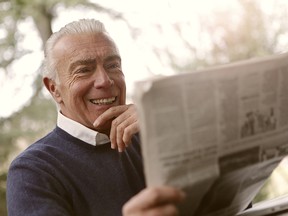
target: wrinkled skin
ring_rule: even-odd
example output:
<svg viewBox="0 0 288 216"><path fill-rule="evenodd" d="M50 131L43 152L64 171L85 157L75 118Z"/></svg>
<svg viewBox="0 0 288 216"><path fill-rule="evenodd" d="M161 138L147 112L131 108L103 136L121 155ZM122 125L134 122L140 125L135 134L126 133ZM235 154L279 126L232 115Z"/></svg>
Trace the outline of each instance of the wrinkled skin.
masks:
<svg viewBox="0 0 288 216"><path fill-rule="evenodd" d="M124 75L122 71L120 54L113 40L107 35L103 33L95 34L81 34L65 36L58 41L54 47L53 52L53 57L57 59L58 83L46 77L43 81L46 87L52 95L55 101L59 104L62 114L69 118L82 124L89 128L104 133L110 137L111 143L111 147L122 151L130 142L132 135L139 131L138 121L134 105L126 105L126 88Z"/></svg>
<svg viewBox="0 0 288 216"><path fill-rule="evenodd" d="M59 106L62 114L71 119L91 129L104 133L110 137L112 148L122 152L126 146L130 143L132 135L139 132L139 125L135 106L131 104L126 106L126 88L124 76L121 65L121 58L118 50L112 39L107 35L103 33L95 34L81 34L66 36L62 37L55 45L53 51L53 55L57 62L58 79L57 81L44 77L43 82ZM185 197L181 191L171 187L161 186L162 187L147 188L133 197L123 206L123 216L130 216L151 215L171 216L178 215L176 204L182 201Z"/></svg>

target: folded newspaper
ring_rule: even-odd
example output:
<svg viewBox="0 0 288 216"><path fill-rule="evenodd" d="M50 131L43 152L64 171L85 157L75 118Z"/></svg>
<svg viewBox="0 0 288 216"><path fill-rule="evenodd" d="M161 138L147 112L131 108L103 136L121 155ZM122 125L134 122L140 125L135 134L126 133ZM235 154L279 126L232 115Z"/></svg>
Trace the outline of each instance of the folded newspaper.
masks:
<svg viewBox="0 0 288 216"><path fill-rule="evenodd" d="M165 185L171 185L184 189L187 194L186 202L179 206L181 215L198 216L232 216L244 210L251 202L273 171L284 157L288 154L288 54L281 54L273 56L249 60L188 73L146 80L137 82L133 97L139 113L145 174L148 186Z"/></svg>

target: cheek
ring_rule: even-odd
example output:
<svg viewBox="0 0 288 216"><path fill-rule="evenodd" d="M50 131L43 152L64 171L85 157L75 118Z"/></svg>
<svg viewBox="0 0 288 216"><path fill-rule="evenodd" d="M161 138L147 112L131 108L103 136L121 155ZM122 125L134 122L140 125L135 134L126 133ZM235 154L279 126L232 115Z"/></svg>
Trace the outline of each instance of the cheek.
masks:
<svg viewBox="0 0 288 216"><path fill-rule="evenodd" d="M73 81L72 79L70 83L69 81L69 87L68 91L70 91L70 95L71 93L72 97L75 97L74 100L77 98L81 97L81 98L85 96L85 95L89 90L89 84L85 82L81 81L80 83L78 80L73 79Z"/></svg>
<svg viewBox="0 0 288 216"><path fill-rule="evenodd" d="M84 79L78 76L73 75L75 76L66 75L65 77L64 75L62 81L64 86L66 86L67 90L73 92L75 95L75 93L79 93L85 90L85 87L89 85L89 83Z"/></svg>
<svg viewBox="0 0 288 216"><path fill-rule="evenodd" d="M80 83L81 83L79 77L75 76L69 76L71 77L66 77L65 81L65 85L66 85L71 89L76 87L74 86L78 86L76 85L80 86L79 82Z"/></svg>
<svg viewBox="0 0 288 216"><path fill-rule="evenodd" d="M64 81L65 83L62 82L62 86L61 84L62 90L61 88L62 93L62 94L66 95L64 97L71 102L74 101L79 101L80 97L81 99L85 93L85 84L81 82L78 82L77 79L69 79L65 81Z"/></svg>
<svg viewBox="0 0 288 216"><path fill-rule="evenodd" d="M122 78L123 79L119 80L117 85L120 91L121 95L121 104L125 104L126 102L126 87L125 80Z"/></svg>
<svg viewBox="0 0 288 216"><path fill-rule="evenodd" d="M124 76L122 73L118 73L113 76L115 77L112 77L112 78L119 88L124 89L126 89L125 77Z"/></svg>
<svg viewBox="0 0 288 216"><path fill-rule="evenodd" d="M73 87L73 85L77 82L79 78L77 76L73 75L69 72L68 68L65 63L65 61L62 65L60 64L64 61L60 61L58 65L58 69L56 69L60 72L58 72L59 82L61 83L69 89Z"/></svg>

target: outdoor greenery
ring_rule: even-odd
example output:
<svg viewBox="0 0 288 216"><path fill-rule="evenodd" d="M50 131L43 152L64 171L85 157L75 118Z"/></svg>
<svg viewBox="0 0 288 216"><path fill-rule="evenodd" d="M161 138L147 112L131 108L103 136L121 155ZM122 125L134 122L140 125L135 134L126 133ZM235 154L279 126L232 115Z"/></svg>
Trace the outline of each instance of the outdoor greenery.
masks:
<svg viewBox="0 0 288 216"><path fill-rule="evenodd" d="M185 59L179 60L176 53L171 50L167 43L167 48L159 49L155 46L150 48L159 59L169 59L170 67L178 73L212 66L255 57L265 56L287 50L283 46L288 45L288 40L283 38L288 38L287 8L283 7L275 1L275 13L267 15L261 6L261 1L238 0L240 13L236 16L232 11L218 11L208 17L206 16L200 17L201 27L197 43L184 35L186 30L194 27L189 23L174 23L170 25L177 34L183 46L183 52L189 53ZM19 44L23 38L23 33L18 30L18 25L28 18L32 19L43 45L52 32L52 23L57 17L57 8L62 7L69 9L79 7L93 9L97 13L105 13L112 19L123 21L133 33L134 27L122 12L112 8L106 8L100 4L93 3L88 0L65 0L61 1L51 0L0 0L0 31L5 33L5 37L0 39L0 73L10 74L9 66L16 60L27 54L31 51L20 49ZM7 216L5 194L7 170L12 159L34 141L49 131L55 126L56 113L55 104L44 94L40 71L36 71L33 87L33 94L24 107L7 118L0 118L0 215ZM256 200L262 200L269 196L269 184L260 193ZM157 28L160 34L165 33L160 24Z"/></svg>

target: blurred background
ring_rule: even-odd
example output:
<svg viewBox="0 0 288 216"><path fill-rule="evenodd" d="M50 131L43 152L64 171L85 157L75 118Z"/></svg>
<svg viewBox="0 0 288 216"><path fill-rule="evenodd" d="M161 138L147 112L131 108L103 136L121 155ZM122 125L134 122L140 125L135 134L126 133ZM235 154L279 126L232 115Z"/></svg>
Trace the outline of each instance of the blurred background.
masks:
<svg viewBox="0 0 288 216"><path fill-rule="evenodd" d="M96 18L103 22L119 47L123 62L123 68L126 78L128 99L131 100L135 81L157 75L169 75L191 71L251 58L286 52L288 48L288 0L282 0L188 0L159 0L155 1L111 0L67 0L63 1L53 0L0 0L0 120L0 216L7 216L5 194L7 170L14 157L55 126L56 112L54 104L42 85L40 67L43 57L42 51L43 45L52 32L57 30L67 23L82 18ZM287 162L285 159L275 171L257 197L256 201L272 198L288 192L287 185L288 177Z"/></svg>

